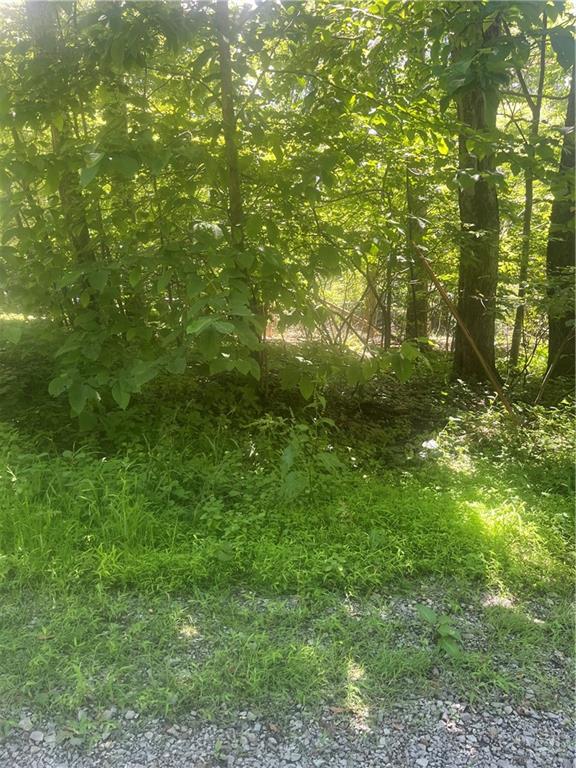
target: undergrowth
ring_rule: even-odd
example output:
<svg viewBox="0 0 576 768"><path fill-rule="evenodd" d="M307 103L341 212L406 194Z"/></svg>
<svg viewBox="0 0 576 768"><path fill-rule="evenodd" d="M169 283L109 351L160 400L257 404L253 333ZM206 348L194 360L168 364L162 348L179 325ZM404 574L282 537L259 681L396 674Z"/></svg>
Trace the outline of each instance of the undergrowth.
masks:
<svg viewBox="0 0 576 768"><path fill-rule="evenodd" d="M551 595L565 604L571 593L573 512L573 420L569 403L541 409L522 404L524 425L515 429L484 394L450 382L440 359L404 387L388 377L354 389L334 373L323 391L327 400L308 403L282 387L281 377L271 376L267 398L227 376L208 384L197 371L150 387L127 413L110 413L95 432L79 433L62 406L44 395L49 363L37 349L39 361L23 395L12 384L35 365L22 351L0 359L8 394L0 406L0 572L4 604L0 627L0 643L6 664L0 687L6 702L60 707L62 711L114 701L156 712L197 701L208 707L274 698L308 703L332 697L341 702L397 692L409 683L414 690L431 685L431 670L441 662L434 646L395 649L394 629L373 617L360 628L324 617L322 606L341 605L342 595L376 595L427 579L460 585L465 590L489 589L505 595ZM450 661L453 686L479 696L486 684L510 690L521 684L503 677L486 656L470 655ZM238 589L280 601L291 593L304 601L293 615L280 602L276 617L232 608ZM520 616L519 650L535 668L551 637ZM180 644L193 642L194 632L211 636L208 659L183 662ZM195 594L203 628L186 619L181 600ZM494 623L494 649L511 641L506 622ZM570 630L564 617L561 640L554 634L553 645L565 647ZM350 682L359 667L367 671L362 681ZM173 647L176 668L166 663Z"/></svg>
<svg viewBox="0 0 576 768"><path fill-rule="evenodd" d="M307 423L269 416L241 425L222 418L208 430L167 430L153 446L142 441L115 453L104 453L89 445L61 451L38 451L12 428L2 427L0 494L1 573L10 582L96 583L156 589L238 585L277 593L328 588L359 590L377 589L395 579L422 575L449 576L534 588L567 582L571 503L569 489L571 475L557 441L546 447L540 427L530 449L527 427L521 450L498 421L451 423L405 464L404 470L388 469L374 458L375 445L347 445L347 436L329 420L313 417Z"/></svg>

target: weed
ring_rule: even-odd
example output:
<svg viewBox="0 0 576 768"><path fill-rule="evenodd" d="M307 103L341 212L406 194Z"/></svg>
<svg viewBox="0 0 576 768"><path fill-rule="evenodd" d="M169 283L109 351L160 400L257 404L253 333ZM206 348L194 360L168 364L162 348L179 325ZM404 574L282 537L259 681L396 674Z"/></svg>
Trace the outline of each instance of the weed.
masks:
<svg viewBox="0 0 576 768"><path fill-rule="evenodd" d="M427 605L418 605L417 608L419 614L422 619L434 629L434 641L439 649L452 657L458 657L462 652L461 644L462 638L460 633L454 625L451 616L444 614L439 614Z"/></svg>

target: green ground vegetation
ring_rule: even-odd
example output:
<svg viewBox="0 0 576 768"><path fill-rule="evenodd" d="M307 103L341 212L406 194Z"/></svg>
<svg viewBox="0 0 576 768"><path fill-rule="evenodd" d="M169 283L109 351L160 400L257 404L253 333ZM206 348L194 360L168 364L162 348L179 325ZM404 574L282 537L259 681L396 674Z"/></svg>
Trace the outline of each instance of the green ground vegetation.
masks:
<svg viewBox="0 0 576 768"><path fill-rule="evenodd" d="M391 701L404 690L430 692L446 686L472 699L492 689L523 696L527 676L544 697L553 698L560 684L541 662L554 653L570 655L573 520L572 413L568 400L546 408L529 406L530 384L517 396L524 423L515 428L484 392L450 381L440 356L404 384L384 375L363 387L349 386L341 373L327 380L321 399L304 400L298 391L282 389L282 370L303 360L329 371L331 354L317 347L291 349L272 345L267 394L227 374L208 383L197 369L152 385L127 412L108 413L98 428L82 434L45 390L52 365L48 339L41 340L5 348L0 364L7 393L1 402L0 493L0 571L2 576L0 693L6 713L27 705L74 718L78 709L98 714L112 704L160 714L199 708L208 713L241 706L281 708L293 700L312 706L327 702L361 710ZM456 628L467 602L475 603L483 619L480 627L468 627L452 658L435 641L433 628L421 616L390 613L391 595L418 596L428 583L439 589ZM511 606L481 605L485 594L511 598Z"/></svg>

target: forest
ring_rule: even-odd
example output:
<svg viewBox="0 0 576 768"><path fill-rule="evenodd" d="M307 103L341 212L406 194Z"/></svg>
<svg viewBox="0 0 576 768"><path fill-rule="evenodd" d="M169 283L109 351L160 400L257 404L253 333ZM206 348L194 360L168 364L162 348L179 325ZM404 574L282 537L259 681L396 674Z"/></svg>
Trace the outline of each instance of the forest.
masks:
<svg viewBox="0 0 576 768"><path fill-rule="evenodd" d="M568 768L574 762L574 634L575 122L574 5L559 0L3 0L0 11L0 768L185 768L377 768Z"/></svg>

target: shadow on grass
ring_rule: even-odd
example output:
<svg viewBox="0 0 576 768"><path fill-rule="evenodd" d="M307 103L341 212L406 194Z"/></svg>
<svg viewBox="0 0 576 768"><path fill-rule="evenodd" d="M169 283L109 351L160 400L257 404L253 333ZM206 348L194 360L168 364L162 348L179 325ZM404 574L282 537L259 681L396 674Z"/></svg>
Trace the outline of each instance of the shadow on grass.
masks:
<svg viewBox="0 0 576 768"><path fill-rule="evenodd" d="M570 589L570 536L566 526L572 512L570 498L553 494L541 494L499 477L494 463L466 463L455 466L435 462L433 466L414 471L365 474L345 467L338 475L312 469L309 491L291 501L283 494L281 472L272 465L268 471L247 464L243 448L227 449L233 444L228 437L214 455L193 444L188 451L174 452L170 442L104 460L85 451L52 455L23 451L17 433L3 432L3 470L0 476L0 571L10 581L70 585L99 583L104 587L133 587L150 591L241 586L267 594L308 593L317 590L370 591L415 576L453 577L515 589Z"/></svg>
<svg viewBox="0 0 576 768"><path fill-rule="evenodd" d="M96 723L109 706L150 714L185 715L192 711L223 717L246 707L275 719L294 713L295 703L316 710L328 706L346 717L352 729L366 730L377 711L417 696L463 698L473 701L489 695L511 694L521 699L526 684L532 685L540 705L553 705L554 688L565 687L570 674L569 661L556 678L545 671L558 648L551 609L534 636L515 626L516 636L524 638L524 645L506 645L510 639L494 629L494 618L477 606L473 611L475 634L488 644L483 652L469 650L465 639L460 657L450 660L437 649L431 629L419 618L414 606L428 596L427 589L413 583L411 595L401 599L379 596L353 602L328 593L311 598L268 598L226 593L198 593L188 600L167 595L143 596L114 593L73 594L57 597L37 593L4 600L0 638L5 662L0 677L4 714L25 706L60 718L75 717L77 709L84 708ZM450 600L471 599L457 585ZM441 603L450 593L449 586L441 594Z"/></svg>

